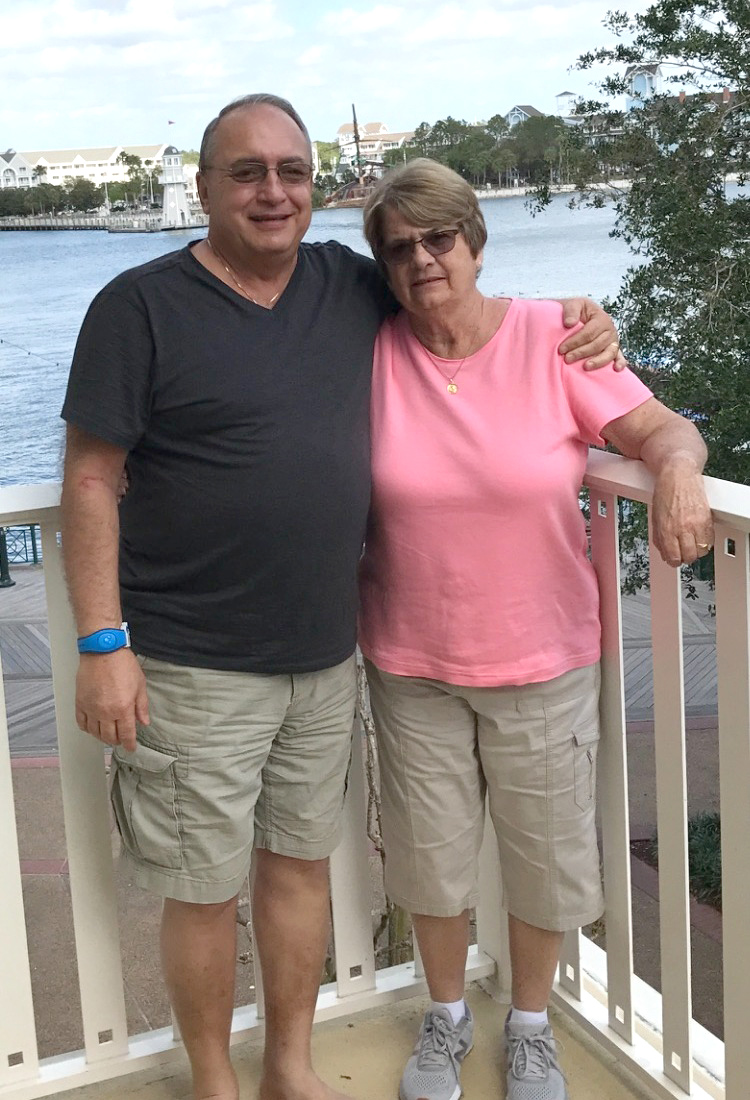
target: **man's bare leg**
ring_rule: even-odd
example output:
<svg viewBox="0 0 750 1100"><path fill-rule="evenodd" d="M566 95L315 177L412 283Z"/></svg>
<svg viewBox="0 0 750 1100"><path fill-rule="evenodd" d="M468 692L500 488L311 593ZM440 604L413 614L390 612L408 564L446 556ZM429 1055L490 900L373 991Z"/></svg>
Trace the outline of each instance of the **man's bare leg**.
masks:
<svg viewBox="0 0 750 1100"><path fill-rule="evenodd" d="M236 949L236 913L237 897L224 904L196 904L165 899L161 929L162 966L171 1001L191 1063L195 1100L239 1100L237 1080L229 1057L229 1040L233 1010Z"/></svg>
<svg viewBox="0 0 750 1100"><path fill-rule="evenodd" d="M252 893L254 937L263 975L266 1021L266 1037L260 1100L341 1100L341 1095L321 1081L312 1068L310 1044L313 1017L324 964L329 932L330 910L327 860L307 861L278 855L267 850L257 850Z"/></svg>

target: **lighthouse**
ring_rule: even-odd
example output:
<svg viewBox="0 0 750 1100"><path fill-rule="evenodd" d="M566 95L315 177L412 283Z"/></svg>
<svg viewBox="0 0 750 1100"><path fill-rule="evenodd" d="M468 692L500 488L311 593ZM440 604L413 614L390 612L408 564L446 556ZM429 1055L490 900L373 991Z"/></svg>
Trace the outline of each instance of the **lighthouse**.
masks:
<svg viewBox="0 0 750 1100"><path fill-rule="evenodd" d="M163 186L162 211L162 229L182 228L190 225L191 217L187 201L186 187L183 171L181 153L173 146L168 146L163 153L160 181Z"/></svg>

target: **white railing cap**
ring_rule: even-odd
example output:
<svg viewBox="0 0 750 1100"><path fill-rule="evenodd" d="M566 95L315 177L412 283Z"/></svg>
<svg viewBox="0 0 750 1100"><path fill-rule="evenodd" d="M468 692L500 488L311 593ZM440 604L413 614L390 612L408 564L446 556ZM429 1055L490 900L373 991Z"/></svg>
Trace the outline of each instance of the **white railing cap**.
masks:
<svg viewBox="0 0 750 1100"><path fill-rule="evenodd" d="M590 449L584 483L590 488L649 503L653 488L653 477L641 462L596 449ZM39 522L43 519L51 519L50 511L59 508L61 487L57 482L29 485L19 485L0 488L0 525L27 522ZM716 517L750 533L750 486L706 476L705 481L710 505Z"/></svg>
<svg viewBox="0 0 750 1100"><path fill-rule="evenodd" d="M653 476L640 461L624 458L619 455L590 448L584 483L591 488L648 503L651 499L653 487ZM708 498L715 518L720 519L742 530L750 532L750 486L706 476L705 482Z"/></svg>
<svg viewBox="0 0 750 1100"><path fill-rule="evenodd" d="M51 520L60 503L61 487L59 481L29 485L18 485L0 488L0 526L23 523L39 523Z"/></svg>

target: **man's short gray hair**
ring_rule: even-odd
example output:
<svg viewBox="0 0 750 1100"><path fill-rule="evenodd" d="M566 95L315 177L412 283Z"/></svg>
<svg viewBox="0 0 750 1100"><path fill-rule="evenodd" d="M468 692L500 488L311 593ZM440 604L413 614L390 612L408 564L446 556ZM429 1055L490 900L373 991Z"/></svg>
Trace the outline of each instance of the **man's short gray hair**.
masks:
<svg viewBox="0 0 750 1100"><path fill-rule="evenodd" d="M254 93L238 97L222 108L218 115L209 123L204 132L201 144L199 158L199 171L203 171L209 166L211 146L216 129L222 118L236 110L258 106L272 106L287 114L296 124L304 136L310 148L310 155L312 160L312 146L309 133L299 114L289 101L271 93Z"/></svg>

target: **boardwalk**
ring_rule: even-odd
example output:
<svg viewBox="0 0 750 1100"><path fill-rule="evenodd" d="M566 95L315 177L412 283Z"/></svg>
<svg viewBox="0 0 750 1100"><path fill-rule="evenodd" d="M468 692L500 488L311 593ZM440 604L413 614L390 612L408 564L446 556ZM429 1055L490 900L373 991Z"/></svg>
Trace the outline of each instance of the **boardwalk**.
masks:
<svg viewBox="0 0 750 1100"><path fill-rule="evenodd" d="M116 232L154 232L204 227L208 224L207 216L197 211L191 212L189 224L177 226L162 226L163 213L159 212L144 211L126 214L67 214L0 217L0 231L51 231L74 230L94 230Z"/></svg>
<svg viewBox="0 0 750 1100"><path fill-rule="evenodd" d="M16 566L11 569L15 587L0 590L0 646L8 715L11 751L14 756L36 756L55 755L57 750L42 566ZM706 585L699 585L699 600L683 602L683 624L686 706L687 716L715 715L717 707L717 686L715 640L715 621L711 615L711 594ZM643 593L625 598L623 621L627 716L630 721L647 721L653 718L653 698L649 594Z"/></svg>
<svg viewBox="0 0 750 1100"><path fill-rule="evenodd" d="M715 619L712 614L712 594L707 584L696 582L697 600L682 600L683 636L683 654L685 682L685 714L691 717L717 714L717 679L715 637ZM643 592L623 598L623 637L626 699L626 712L629 720L651 720L653 716L653 694L650 599L649 592Z"/></svg>
<svg viewBox="0 0 750 1100"><path fill-rule="evenodd" d="M19 756L39 756L57 754L56 735L43 573L42 566L13 567L12 578L16 583L14 587L0 589L0 648L12 755Z"/></svg>

